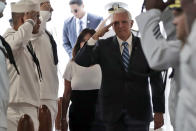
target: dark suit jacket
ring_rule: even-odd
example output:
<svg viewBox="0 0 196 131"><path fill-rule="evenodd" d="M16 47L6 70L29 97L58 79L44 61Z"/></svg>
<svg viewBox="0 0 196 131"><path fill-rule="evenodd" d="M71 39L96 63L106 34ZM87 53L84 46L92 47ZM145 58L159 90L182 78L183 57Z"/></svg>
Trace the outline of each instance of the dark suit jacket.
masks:
<svg viewBox="0 0 196 131"><path fill-rule="evenodd" d="M63 45L66 51L69 55L70 59L72 56L72 50L75 44L77 39L76 26L76 19L73 15L73 17L69 18L64 22L63 35ZM96 28L99 24L103 18L98 16L96 16L92 14L88 13L87 16L87 28L89 28L96 29Z"/></svg>
<svg viewBox="0 0 196 131"><path fill-rule="evenodd" d="M99 40L96 44L96 46L90 46L86 44L78 53L75 59L76 63L82 66L86 66L87 67L94 64L100 64L102 72L102 86L100 90L100 100L103 113L103 119L108 122L112 122L116 121L120 117L120 113L123 108L127 109L130 116L136 119L146 121L148 122L152 120L152 112L149 89L149 83L148 78L150 78L150 82L152 91L152 95L153 107L154 112L165 112L164 90L162 76L160 72L157 72L150 69L141 47L140 40L138 37L133 37L132 43L133 45L131 56L130 58L129 69L128 73L126 73L123 66L122 59L120 51L118 42L116 36L103 40Z"/></svg>

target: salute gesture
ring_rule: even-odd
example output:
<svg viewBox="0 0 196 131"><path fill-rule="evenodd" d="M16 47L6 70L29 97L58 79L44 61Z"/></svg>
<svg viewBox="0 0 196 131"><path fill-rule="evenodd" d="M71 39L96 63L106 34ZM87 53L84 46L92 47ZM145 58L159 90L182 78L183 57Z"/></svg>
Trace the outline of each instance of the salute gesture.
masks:
<svg viewBox="0 0 196 131"><path fill-rule="evenodd" d="M109 25L105 26L105 25L108 19L109 20L111 17L111 15L108 17L100 23L96 30L96 33L91 37L95 40L98 40L100 36L101 37L104 36L105 33L109 31L109 28L116 22L111 22Z"/></svg>
<svg viewBox="0 0 196 131"><path fill-rule="evenodd" d="M158 9L162 11L168 6L168 5L176 3L175 2L175 0L168 0L167 2L163 2L163 0L146 0L145 2L146 10L154 9Z"/></svg>
<svg viewBox="0 0 196 131"><path fill-rule="evenodd" d="M24 20L25 21L29 19L31 19L35 22L37 22L37 20L39 17L39 13L35 11L30 11L32 12L27 12L25 13L23 18Z"/></svg>

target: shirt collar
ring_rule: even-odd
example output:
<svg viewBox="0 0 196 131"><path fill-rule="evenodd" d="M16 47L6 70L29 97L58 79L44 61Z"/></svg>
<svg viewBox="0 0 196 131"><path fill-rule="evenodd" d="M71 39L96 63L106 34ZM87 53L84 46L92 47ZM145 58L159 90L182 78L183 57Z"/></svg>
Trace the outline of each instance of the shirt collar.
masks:
<svg viewBox="0 0 196 131"><path fill-rule="evenodd" d="M85 13L85 14L81 19L77 18L76 17L76 22L78 25L80 20L84 23L86 23L87 19L87 13Z"/></svg>
<svg viewBox="0 0 196 131"><path fill-rule="evenodd" d="M132 33L126 41L127 42L130 47L132 43ZM125 41L121 40L117 35L117 39L120 46L121 47L123 42Z"/></svg>

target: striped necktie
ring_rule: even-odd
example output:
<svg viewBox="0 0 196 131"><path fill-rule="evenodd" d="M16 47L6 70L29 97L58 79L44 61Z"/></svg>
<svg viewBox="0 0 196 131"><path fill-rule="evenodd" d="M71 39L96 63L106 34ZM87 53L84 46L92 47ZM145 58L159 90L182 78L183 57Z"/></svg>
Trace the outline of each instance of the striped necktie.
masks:
<svg viewBox="0 0 196 131"><path fill-rule="evenodd" d="M83 21L81 20L79 20L79 35L80 33L83 29Z"/></svg>
<svg viewBox="0 0 196 131"><path fill-rule="evenodd" d="M123 51L122 52L122 59L124 66L125 71L128 72L129 59L130 55L129 57L128 43L127 42L123 42L122 44L124 47Z"/></svg>

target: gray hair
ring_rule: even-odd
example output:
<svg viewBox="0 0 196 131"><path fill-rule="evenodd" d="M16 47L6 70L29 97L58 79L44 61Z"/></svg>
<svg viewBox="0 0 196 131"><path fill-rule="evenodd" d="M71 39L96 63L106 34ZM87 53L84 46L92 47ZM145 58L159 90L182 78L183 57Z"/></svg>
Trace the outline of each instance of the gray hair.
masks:
<svg viewBox="0 0 196 131"><path fill-rule="evenodd" d="M113 20L113 16L116 14L122 13L126 13L131 21L132 19L131 13L127 10L123 8L119 8L112 13L112 18Z"/></svg>

